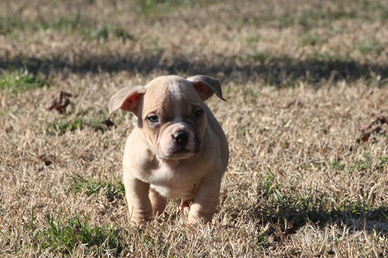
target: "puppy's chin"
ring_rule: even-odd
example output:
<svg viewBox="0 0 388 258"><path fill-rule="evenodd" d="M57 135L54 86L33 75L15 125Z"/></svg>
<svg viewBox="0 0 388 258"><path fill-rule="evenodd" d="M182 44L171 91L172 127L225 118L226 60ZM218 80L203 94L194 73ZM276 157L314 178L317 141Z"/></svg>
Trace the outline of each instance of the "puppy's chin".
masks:
<svg viewBox="0 0 388 258"><path fill-rule="evenodd" d="M159 153L157 154L160 159L165 160L183 160L188 158L197 153L186 150L180 150L178 151L177 151L167 155L165 154Z"/></svg>

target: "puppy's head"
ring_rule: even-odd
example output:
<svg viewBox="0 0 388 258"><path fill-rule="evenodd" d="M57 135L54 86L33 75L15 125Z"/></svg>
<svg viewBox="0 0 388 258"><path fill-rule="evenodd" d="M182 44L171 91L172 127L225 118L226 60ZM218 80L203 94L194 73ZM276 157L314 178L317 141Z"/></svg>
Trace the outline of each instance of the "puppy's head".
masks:
<svg viewBox="0 0 388 258"><path fill-rule="evenodd" d="M125 87L112 96L109 103L109 111L110 115L120 109L132 112L137 116L140 135L147 146L161 159L185 159L199 152L202 148L203 138L207 122L204 101L211 97L214 93L223 100L220 85L218 81L202 75L198 75L186 79L176 76L164 76L154 79L145 86L133 86Z"/></svg>

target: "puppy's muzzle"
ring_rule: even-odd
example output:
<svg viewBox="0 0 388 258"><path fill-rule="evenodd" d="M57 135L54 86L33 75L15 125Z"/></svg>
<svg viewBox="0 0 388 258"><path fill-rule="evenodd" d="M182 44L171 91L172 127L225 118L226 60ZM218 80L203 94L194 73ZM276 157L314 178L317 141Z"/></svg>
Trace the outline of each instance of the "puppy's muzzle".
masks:
<svg viewBox="0 0 388 258"><path fill-rule="evenodd" d="M185 131L177 131L179 132L175 132L172 136L176 143L176 145L180 148L178 149L182 149L187 145L189 138L189 134Z"/></svg>

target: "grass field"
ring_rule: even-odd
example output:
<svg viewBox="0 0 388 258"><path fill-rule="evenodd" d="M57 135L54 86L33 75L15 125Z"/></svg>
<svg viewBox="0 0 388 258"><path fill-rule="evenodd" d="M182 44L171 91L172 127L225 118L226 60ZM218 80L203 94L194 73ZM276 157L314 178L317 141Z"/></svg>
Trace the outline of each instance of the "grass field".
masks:
<svg viewBox="0 0 388 258"><path fill-rule="evenodd" d="M226 1L162 0L58 0L14 1L0 0L0 257L354 257L388 257L388 2L383 0L350 0L338 1L300 0ZM186 77L203 73L220 81L226 102L211 97L208 104L223 127L228 139L231 154L228 168L223 179L217 211L211 222L194 230L186 227L184 216L176 212L177 201L170 201L160 222L152 222L142 229L130 228L121 175L124 140L134 126L135 118L120 111L112 117L113 126L102 123L107 118L109 97L126 84L145 84L156 76L174 74ZM47 108L61 91L69 93L67 106L59 111Z"/></svg>

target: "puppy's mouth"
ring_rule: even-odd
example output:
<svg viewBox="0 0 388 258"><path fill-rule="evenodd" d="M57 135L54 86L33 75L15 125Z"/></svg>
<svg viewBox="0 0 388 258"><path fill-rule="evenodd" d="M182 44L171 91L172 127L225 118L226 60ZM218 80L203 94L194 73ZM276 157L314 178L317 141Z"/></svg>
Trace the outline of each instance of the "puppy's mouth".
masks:
<svg viewBox="0 0 388 258"><path fill-rule="evenodd" d="M180 149L180 150L175 151L172 153L168 155L159 155L157 156L161 159L168 160L181 160L186 159L196 154L198 152L193 152L189 150L184 149Z"/></svg>

